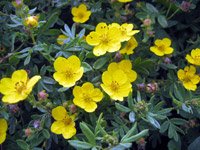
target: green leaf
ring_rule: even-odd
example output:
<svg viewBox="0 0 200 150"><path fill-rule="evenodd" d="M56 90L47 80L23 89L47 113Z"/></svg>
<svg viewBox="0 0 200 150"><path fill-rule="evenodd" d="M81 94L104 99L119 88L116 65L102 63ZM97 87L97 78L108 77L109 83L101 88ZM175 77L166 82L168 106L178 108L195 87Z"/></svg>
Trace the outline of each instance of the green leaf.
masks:
<svg viewBox="0 0 200 150"><path fill-rule="evenodd" d="M109 58L107 57L102 57L98 59L96 59L98 60L94 62L93 68L97 70L100 69L108 62Z"/></svg>
<svg viewBox="0 0 200 150"><path fill-rule="evenodd" d="M80 122L80 127L83 133L87 138L90 144L91 143L94 147L96 145L95 136L94 134L86 124L87 123L82 122L81 124Z"/></svg>
<svg viewBox="0 0 200 150"><path fill-rule="evenodd" d="M164 28L166 28L168 25L167 21L165 16L161 15L159 15L157 19L159 24Z"/></svg>
<svg viewBox="0 0 200 150"><path fill-rule="evenodd" d="M91 149L93 147L90 143L84 142L77 140L68 140L69 144L75 148L80 149Z"/></svg>
<svg viewBox="0 0 200 150"><path fill-rule="evenodd" d="M147 120L155 127L159 129L160 129L160 125L158 121L154 118L148 114L147 116Z"/></svg>
<svg viewBox="0 0 200 150"><path fill-rule="evenodd" d="M31 57L31 55L28 55L25 60L24 62L24 66L27 66L25 65L29 64Z"/></svg>
<svg viewBox="0 0 200 150"><path fill-rule="evenodd" d="M123 140L123 143L131 143L138 140L139 139L147 135L148 135L149 130L147 129L144 130L139 133L135 135L130 137Z"/></svg>
<svg viewBox="0 0 200 150"><path fill-rule="evenodd" d="M183 119L179 118L173 118L169 120L171 121L171 122L176 125L183 125L187 123L187 121Z"/></svg>
<svg viewBox="0 0 200 150"><path fill-rule="evenodd" d="M48 130L44 129L43 128L42 132L45 138L48 139L50 138L50 134Z"/></svg>
<svg viewBox="0 0 200 150"><path fill-rule="evenodd" d="M169 123L170 122L166 121L161 125L160 130L160 132L163 133L166 131L167 131L167 130L169 126Z"/></svg>
<svg viewBox="0 0 200 150"><path fill-rule="evenodd" d="M158 11L152 4L148 3L146 3L146 7L148 10L149 11L153 13L158 13Z"/></svg>
<svg viewBox="0 0 200 150"><path fill-rule="evenodd" d="M90 71L94 69L87 63L86 62L82 62L82 66L84 69L84 73Z"/></svg>
<svg viewBox="0 0 200 150"><path fill-rule="evenodd" d="M133 133L134 135L134 131L135 132L137 128L135 127L137 127L137 123L135 123L131 129L127 132L127 134L122 137L121 142L122 142L131 136L132 136Z"/></svg>
<svg viewBox="0 0 200 150"><path fill-rule="evenodd" d="M131 109L122 105L118 103L115 103L115 106L119 111L124 112L130 112L131 110Z"/></svg>
<svg viewBox="0 0 200 150"><path fill-rule="evenodd" d="M21 139L17 140L16 141L18 146L23 150L29 150L29 145L23 140L19 140Z"/></svg>

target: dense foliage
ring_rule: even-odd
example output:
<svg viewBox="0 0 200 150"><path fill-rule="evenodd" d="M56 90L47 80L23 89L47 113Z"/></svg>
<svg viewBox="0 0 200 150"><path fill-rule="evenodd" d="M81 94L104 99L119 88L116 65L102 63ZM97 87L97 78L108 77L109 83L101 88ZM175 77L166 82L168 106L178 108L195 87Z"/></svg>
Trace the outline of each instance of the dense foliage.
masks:
<svg viewBox="0 0 200 150"><path fill-rule="evenodd" d="M128 0L23 0L1 0L0 5L0 95L0 149L11 150L51 150L90 149L94 150L157 149L181 150L182 149L197 150L200 145L200 126L199 122L200 116L200 18L200 0L185 1L179 0L156 0L152 1Z"/></svg>

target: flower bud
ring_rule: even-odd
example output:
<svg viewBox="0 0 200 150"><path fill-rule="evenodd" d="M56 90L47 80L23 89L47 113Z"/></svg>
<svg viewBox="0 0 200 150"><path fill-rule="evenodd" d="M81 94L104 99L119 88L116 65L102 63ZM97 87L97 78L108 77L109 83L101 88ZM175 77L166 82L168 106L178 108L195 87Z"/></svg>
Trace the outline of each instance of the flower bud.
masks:
<svg viewBox="0 0 200 150"><path fill-rule="evenodd" d="M146 142L144 138L140 138L136 143L138 144L138 149L140 150L144 150L145 148Z"/></svg>
<svg viewBox="0 0 200 150"><path fill-rule="evenodd" d="M137 84L137 87L139 91L144 91L146 87L146 84L144 83L140 83L142 84Z"/></svg>
<svg viewBox="0 0 200 150"><path fill-rule="evenodd" d="M181 10L185 12L189 12L189 11L191 4L190 2L182 1L181 5L180 6Z"/></svg>
<svg viewBox="0 0 200 150"><path fill-rule="evenodd" d="M76 113L77 109L77 107L73 104L72 103L69 107L70 112L72 113Z"/></svg>
<svg viewBox="0 0 200 150"><path fill-rule="evenodd" d="M12 2L12 5L16 8L21 8L23 4L23 0L16 0Z"/></svg>
<svg viewBox="0 0 200 150"><path fill-rule="evenodd" d="M30 128L26 128L28 129L25 129L25 136L28 137L32 134L32 130Z"/></svg>
<svg viewBox="0 0 200 150"><path fill-rule="evenodd" d="M151 25L152 22L151 19L148 18L143 21L143 25L147 27Z"/></svg>
<svg viewBox="0 0 200 150"><path fill-rule="evenodd" d="M39 100L46 100L48 96L48 95L45 90L40 91L37 95Z"/></svg>
<svg viewBox="0 0 200 150"><path fill-rule="evenodd" d="M147 33L148 36L153 37L154 37L155 32L150 30L148 30Z"/></svg>
<svg viewBox="0 0 200 150"><path fill-rule="evenodd" d="M38 16L30 16L26 18L24 23L26 27L33 28L39 27L38 26Z"/></svg>

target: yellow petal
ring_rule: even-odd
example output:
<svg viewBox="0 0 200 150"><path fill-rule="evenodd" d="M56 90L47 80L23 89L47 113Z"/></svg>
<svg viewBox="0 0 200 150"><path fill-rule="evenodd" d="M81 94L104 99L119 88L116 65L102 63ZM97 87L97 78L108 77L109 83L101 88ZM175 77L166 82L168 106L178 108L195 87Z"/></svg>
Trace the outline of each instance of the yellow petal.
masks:
<svg viewBox="0 0 200 150"><path fill-rule="evenodd" d="M64 122L60 121L55 121L51 126L51 132L52 132L56 134L62 134L62 131L65 126Z"/></svg>
<svg viewBox="0 0 200 150"><path fill-rule="evenodd" d="M167 47L164 52L166 54L170 54L175 50L171 47Z"/></svg>
<svg viewBox="0 0 200 150"><path fill-rule="evenodd" d="M191 79L191 82L194 84L198 84L200 81L200 77L198 75L194 75Z"/></svg>
<svg viewBox="0 0 200 150"><path fill-rule="evenodd" d="M52 110L52 115L54 119L60 121L58 120L62 120L66 117L67 113L66 109L62 106L59 106L55 108Z"/></svg>
<svg viewBox="0 0 200 150"><path fill-rule="evenodd" d="M83 11L87 11L87 8L85 4L80 4L78 8L79 9Z"/></svg>
<svg viewBox="0 0 200 150"><path fill-rule="evenodd" d="M119 68L123 70L124 71L133 69L132 68L132 64L130 60L122 60L119 64Z"/></svg>
<svg viewBox="0 0 200 150"><path fill-rule="evenodd" d="M27 89L31 92L33 87L41 78L41 76L37 75L35 76L34 76L28 81L27 85Z"/></svg>
<svg viewBox="0 0 200 150"><path fill-rule="evenodd" d="M26 99L28 96L26 93L18 94L20 93L14 92L12 93L11 93L8 95L3 96L2 100L3 102L13 104Z"/></svg>
<svg viewBox="0 0 200 150"><path fill-rule="evenodd" d="M85 108L85 104L86 105L84 100L80 98L76 98L76 96L73 100L73 103L77 106L78 106L83 109Z"/></svg>
<svg viewBox="0 0 200 150"><path fill-rule="evenodd" d="M185 74L184 70L180 69L179 69L177 73L179 79L182 80L185 78Z"/></svg>
<svg viewBox="0 0 200 150"><path fill-rule="evenodd" d="M92 92L94 89L94 87L92 83L88 82L87 82L83 84L82 87L83 90Z"/></svg>
<svg viewBox="0 0 200 150"><path fill-rule="evenodd" d="M183 82L183 85L186 89L194 91L197 89L197 85L192 83L193 82Z"/></svg>
<svg viewBox="0 0 200 150"><path fill-rule="evenodd" d="M116 62L111 62L113 63L110 63L107 70L110 72L113 72L117 70L118 69L119 69L118 65L119 66Z"/></svg>
<svg viewBox="0 0 200 150"><path fill-rule="evenodd" d="M75 128L73 123L69 124L68 126L64 126L66 127L64 128L62 134L65 139L69 139L76 134L76 128Z"/></svg>
<svg viewBox="0 0 200 150"><path fill-rule="evenodd" d="M155 54L159 56L163 56L164 54L162 51L158 50L159 49L155 46L151 46L153 47L150 47L150 51L151 51Z"/></svg>
<svg viewBox="0 0 200 150"><path fill-rule="evenodd" d="M0 133L0 144L1 144L5 141L6 137L6 132L4 133Z"/></svg>
<svg viewBox="0 0 200 150"><path fill-rule="evenodd" d="M107 50L106 48L108 47L104 48L106 47L102 47L102 45L97 45L99 46L95 46L93 50L94 55L96 56L100 56L105 54Z"/></svg>
<svg viewBox="0 0 200 150"><path fill-rule="evenodd" d="M171 40L169 38L165 38L162 40L165 46L169 47L171 44Z"/></svg>
<svg viewBox="0 0 200 150"><path fill-rule="evenodd" d="M15 83L11 81L13 80L10 78L3 78L0 82L0 92L5 95L13 92L16 91L15 87Z"/></svg>
<svg viewBox="0 0 200 150"><path fill-rule="evenodd" d="M112 81L112 76L111 78L110 72L106 71L104 73L103 71L102 78L102 82L106 85L110 85Z"/></svg>
<svg viewBox="0 0 200 150"><path fill-rule="evenodd" d="M6 120L2 118L0 120L0 136L1 134L1 133L6 132L8 128L8 125Z"/></svg>
<svg viewBox="0 0 200 150"><path fill-rule="evenodd" d="M108 27L106 23L103 22L99 23L96 27L96 32L101 33L107 32L108 31Z"/></svg>
<svg viewBox="0 0 200 150"><path fill-rule="evenodd" d="M73 7L71 11L72 15L75 16L77 15L78 9L79 8Z"/></svg>
<svg viewBox="0 0 200 150"><path fill-rule="evenodd" d="M103 94L100 89L96 88L95 88L91 94L91 98L92 96L93 101L98 102L102 100L103 96Z"/></svg>
<svg viewBox="0 0 200 150"><path fill-rule="evenodd" d="M187 54L186 57L186 59L189 63L194 64L195 62L195 61L191 56Z"/></svg>
<svg viewBox="0 0 200 150"><path fill-rule="evenodd" d="M75 78L66 78L66 74L65 73L61 73L55 72L53 75L54 79L61 85L64 87L71 87L75 85L76 80L73 79Z"/></svg>
<svg viewBox="0 0 200 150"><path fill-rule="evenodd" d="M91 113L89 112L94 112L97 107L97 104L94 102L87 102L85 105L84 111L85 109L85 111Z"/></svg>
<svg viewBox="0 0 200 150"><path fill-rule="evenodd" d="M94 32L90 32L90 34L86 36L86 42L90 45L95 46L99 44L100 42L99 33L92 31Z"/></svg>
<svg viewBox="0 0 200 150"><path fill-rule="evenodd" d="M79 70L81 65L80 59L78 57L74 55L71 56L67 59L70 65L70 68L73 68L73 70ZM60 65L60 67L61 67L61 66Z"/></svg>
<svg viewBox="0 0 200 150"><path fill-rule="evenodd" d="M74 97L80 97L81 94L82 96L83 91L82 93L82 88L79 86L75 86L73 90L73 93Z"/></svg>
<svg viewBox="0 0 200 150"><path fill-rule="evenodd" d="M55 60L54 65L54 69L59 72L66 72L67 68L68 68L69 64L66 58L63 57L59 57Z"/></svg>
<svg viewBox="0 0 200 150"><path fill-rule="evenodd" d="M13 82L17 83L17 82L21 81L25 83L27 82L28 76L26 71L24 70L19 70L15 71L12 75L12 77L11 77Z"/></svg>

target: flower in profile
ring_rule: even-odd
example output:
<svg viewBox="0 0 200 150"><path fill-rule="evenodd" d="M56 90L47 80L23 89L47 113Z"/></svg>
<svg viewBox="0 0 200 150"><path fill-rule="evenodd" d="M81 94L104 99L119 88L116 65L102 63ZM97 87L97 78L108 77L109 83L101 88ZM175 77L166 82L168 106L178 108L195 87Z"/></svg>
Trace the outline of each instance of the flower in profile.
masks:
<svg viewBox="0 0 200 150"><path fill-rule="evenodd" d="M25 26L30 28L34 28L38 27L38 16L30 16L26 18L25 19L24 24Z"/></svg>
<svg viewBox="0 0 200 150"><path fill-rule="evenodd" d="M90 45L94 46L93 51L94 55L98 56L103 55L107 52L114 52L119 50L121 46L121 43L120 38L121 40L120 32L119 28L118 28L115 26L108 27L106 23L100 22L96 27L95 31L90 32L89 35L86 36L86 42Z"/></svg>
<svg viewBox="0 0 200 150"><path fill-rule="evenodd" d="M171 40L169 38L166 38L162 39L158 39L154 42L155 44L155 45L150 47L150 51L151 51L158 56L163 56L167 54L171 54L174 50L171 46L170 48L171 44Z"/></svg>
<svg viewBox="0 0 200 150"><path fill-rule="evenodd" d="M182 83L185 88L189 90L195 91L197 89L197 85L200 81L200 79L199 75L196 74L196 69L195 67L191 65L192 66L186 66L183 71L183 69L179 69L177 73L179 79Z"/></svg>
<svg viewBox="0 0 200 150"><path fill-rule="evenodd" d="M109 63L108 70L110 72L114 72L116 70L122 70L126 75L129 82L133 82L135 81L137 77L137 73L133 70L132 69L132 64L130 60L123 60L118 63L114 62L113 61L110 65Z"/></svg>
<svg viewBox="0 0 200 150"><path fill-rule="evenodd" d="M64 87L71 87L75 85L76 81L77 81L82 77L84 69L81 67L81 63L79 58L77 56L73 55L68 58L67 59L63 57L59 57L55 60L54 65L55 71L56 71L53 75L54 79L61 85Z"/></svg>
<svg viewBox="0 0 200 150"><path fill-rule="evenodd" d="M118 0L118 2L119 2L125 3L130 2L134 0Z"/></svg>
<svg viewBox="0 0 200 150"><path fill-rule="evenodd" d="M71 12L73 16L73 21L77 23L83 23L87 21L87 19L88 21L91 14L91 11L88 11L87 8L85 4L81 4L77 7L73 7L71 11Z"/></svg>
<svg viewBox="0 0 200 150"><path fill-rule="evenodd" d="M132 86L129 80L128 79L127 75L122 70L118 69L119 70L111 71L105 71L102 75L102 81L103 83L101 85L102 89L114 100L116 100L123 101L124 97L127 97L132 90Z"/></svg>
<svg viewBox="0 0 200 150"><path fill-rule="evenodd" d="M69 139L76 134L76 130L75 125L74 118L73 116L69 116L67 113L66 109L62 106L59 106L55 108L52 111L52 116L55 120L51 126L51 131L56 134L62 134L62 135L65 139Z"/></svg>
<svg viewBox="0 0 200 150"><path fill-rule="evenodd" d="M99 90L101 89L95 88L94 88L93 84L89 82L87 82L83 84L82 87L78 86L74 86L76 87L73 89L74 100L73 98L73 103L83 109L87 112L94 112L96 110L97 106L97 104L96 103L102 100L103 96L103 93Z"/></svg>
<svg viewBox="0 0 200 150"><path fill-rule="evenodd" d="M26 71L24 70L18 70L14 72L13 73L11 78L5 78L1 79L0 84L0 93L2 93L4 95L2 99L3 102L10 103L16 103L20 101L25 100L31 92L33 88L33 87L38 81L41 77L38 75L35 76L30 79L29 80L28 75Z"/></svg>
<svg viewBox="0 0 200 150"><path fill-rule="evenodd" d="M6 120L2 118L0 120L0 144L1 144L5 141L6 137L6 132L8 128L8 125Z"/></svg>
<svg viewBox="0 0 200 150"><path fill-rule="evenodd" d="M187 54L186 56L186 60L190 63L194 65L200 66L200 48L195 48L197 49L193 49L191 52L191 55Z"/></svg>
<svg viewBox="0 0 200 150"><path fill-rule="evenodd" d="M60 45L62 45L68 42L69 40L69 39L66 35L62 34L60 35L59 35L57 39L57 43Z"/></svg>
<svg viewBox="0 0 200 150"><path fill-rule="evenodd" d="M138 45L138 43L134 37L132 37L126 44L126 46L122 49L120 51L121 54L125 54L129 55L134 53L134 51L133 51Z"/></svg>

